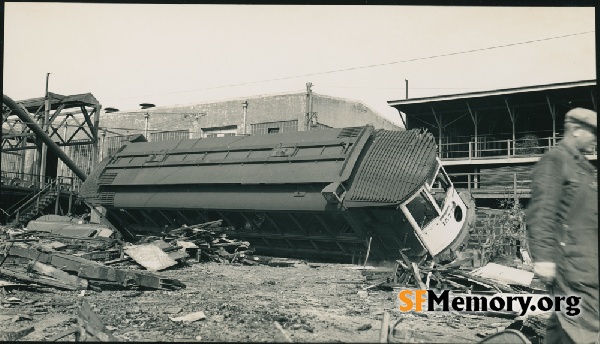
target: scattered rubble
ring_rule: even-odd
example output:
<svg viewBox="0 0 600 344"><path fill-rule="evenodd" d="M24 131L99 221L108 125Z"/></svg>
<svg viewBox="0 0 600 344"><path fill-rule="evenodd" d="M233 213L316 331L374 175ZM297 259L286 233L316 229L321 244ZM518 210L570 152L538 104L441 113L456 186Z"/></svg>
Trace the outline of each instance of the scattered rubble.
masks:
<svg viewBox="0 0 600 344"><path fill-rule="evenodd" d="M123 242L117 232L86 228L83 224L67 221L54 221L52 225L34 223L35 229L0 229L0 291L22 288L41 291L48 288L77 292L79 306L73 302L39 302L6 296L1 301L2 314L9 316L4 321L23 325L21 330L0 332L0 338L22 338L33 331L34 319L59 307L75 311L77 325L52 336L49 340L57 340L73 334L79 340L86 338L102 341L118 341L113 332L120 335L124 326L145 329L147 322L156 321L159 314L175 327L220 323L230 325L232 317L241 326L256 320L247 314L233 315L249 297L235 288L218 291L219 270L204 271L201 263L227 265L241 269L246 265L257 266L252 269L266 269L281 271L284 276L289 268L304 269L310 274L323 273L322 269L332 269L328 264L306 264L298 260L257 256L247 241L228 239L225 233L231 228L222 227L222 221L214 221L180 228L155 235L140 236L135 244ZM359 307L368 307L382 297L378 292L400 288L449 289L454 296L468 294L474 295L507 296L526 293L545 295L545 291L534 277L529 265L491 262L483 266L475 267L473 255L464 255L453 261L422 259L417 261L402 254L402 259L396 261L393 268L345 265L343 270L356 274L351 278L329 281L325 278L313 281L313 285L333 291L341 288L346 291L343 297L355 305L344 314L361 316L363 320L348 326L349 330L361 336L368 334L375 340L373 320L383 320L379 340L421 342L445 340L447 333L437 328L416 329L407 325L409 321L437 321L448 330L469 330L483 339L507 329L521 331L534 344L544 337L547 314L535 314L517 318L518 308L511 312L453 312L438 320L438 315L412 312L400 314L386 311L362 312ZM124 303L129 302L139 306L129 307L123 312L131 318L126 323L112 322L105 326L95 314L97 308L84 302L96 291L134 289L120 294ZM291 342L296 335L317 335L324 327L307 323L304 318L281 315L275 306L268 309L263 317L276 325L272 335L281 342ZM215 306L198 311L195 305L188 307L190 294L202 294L202 301L207 296L198 290L181 290L199 281L185 275L181 280L173 278L177 270L193 266L209 276L201 281L212 295ZM246 280L245 284L280 290L259 301L267 305L288 296L295 296L296 288L285 287L284 280L264 278L258 281ZM144 289L155 289L157 294L180 290L179 303L164 304L155 317L141 309L152 303ZM306 307L335 311L336 305L323 299L302 301ZM185 338L212 338L203 331L202 335L187 333ZM482 326L476 323L482 319L497 319ZM300 278L294 282L295 287L305 282ZM16 308L28 304L27 311Z"/></svg>
<svg viewBox="0 0 600 344"><path fill-rule="evenodd" d="M139 237L139 244L126 243L121 240L119 233L99 224L82 223L80 219L64 216L46 215L36 220L31 221L25 229L16 229L8 228L0 230L0 275L12 280L24 282L32 286L42 285L67 290L101 290L100 283L108 283L117 284L127 288L140 287L159 289L172 289L185 288L184 284L177 280L164 278L151 273L183 265L209 261L247 264L245 265L270 264L271 260L249 255L252 251L248 242L228 239L223 232L231 228L222 227L222 220L183 227L164 233L162 237L148 235ZM17 286L15 282L3 281L0 286ZM289 262L273 263L279 266L290 266ZM149 271L134 271L142 268Z"/></svg>

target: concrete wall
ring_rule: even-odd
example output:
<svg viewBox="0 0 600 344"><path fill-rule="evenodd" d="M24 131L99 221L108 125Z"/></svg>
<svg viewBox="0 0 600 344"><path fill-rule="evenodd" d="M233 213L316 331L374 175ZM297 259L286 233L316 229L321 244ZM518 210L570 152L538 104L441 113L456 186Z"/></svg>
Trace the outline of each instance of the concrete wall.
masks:
<svg viewBox="0 0 600 344"><path fill-rule="evenodd" d="M189 130L192 138L201 137L202 129L222 127L234 125L238 126L238 134L244 133L243 124L244 111L242 103L247 101L246 122L246 133L251 135L251 125L266 122L298 120L299 131L304 130L306 106L306 94L298 93L242 98L223 101L168 107L154 108L149 110L149 131ZM317 112L318 122L331 127L348 127L372 124L377 128L392 130L399 130L400 128L363 104L362 102L313 94L313 112ZM116 128L129 128L131 134L143 131L145 123L144 113L140 111L135 113L123 113L101 114L100 126L122 133L127 132Z"/></svg>

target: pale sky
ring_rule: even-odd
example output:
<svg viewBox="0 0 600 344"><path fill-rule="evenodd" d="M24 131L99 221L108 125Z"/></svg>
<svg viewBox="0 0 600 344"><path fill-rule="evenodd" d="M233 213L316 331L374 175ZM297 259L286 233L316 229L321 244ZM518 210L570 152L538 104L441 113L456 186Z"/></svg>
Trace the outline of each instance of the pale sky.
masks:
<svg viewBox="0 0 600 344"><path fill-rule="evenodd" d="M399 124L398 112L387 105L387 101L405 99L405 79L409 79L409 98L422 97L591 79L596 79L595 38L595 16L593 7L461 7L427 6L333 6L100 4L36 3L5 3L3 93L15 100L44 96L46 73L50 72L49 91L65 95L91 92L104 107L116 107L122 111L139 109L138 103L147 102L167 106L306 90L306 82L312 82L314 93L359 100Z"/></svg>

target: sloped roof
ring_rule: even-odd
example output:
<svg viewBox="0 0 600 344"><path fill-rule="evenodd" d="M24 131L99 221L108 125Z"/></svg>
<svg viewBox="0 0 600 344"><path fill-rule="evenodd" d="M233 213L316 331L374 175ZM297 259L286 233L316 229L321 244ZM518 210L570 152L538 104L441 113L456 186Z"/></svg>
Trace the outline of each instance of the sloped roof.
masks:
<svg viewBox="0 0 600 344"><path fill-rule="evenodd" d="M466 101L473 108L506 108L506 102L512 106L525 104L529 106L535 104L547 104L547 96L553 101L564 101L569 102L576 98L580 98L582 94L581 89L583 86L592 90L596 88L596 80L584 80L580 81L560 83L494 90L428 97L401 100L387 101L389 105L411 116L420 115L432 115L431 106L438 113L446 112L467 111Z"/></svg>
<svg viewBox="0 0 600 344"><path fill-rule="evenodd" d="M65 104L65 108L69 108L83 106L94 106L100 104L96 98L90 93L71 95L62 95L50 92L48 92L51 106L51 110L56 110L61 104ZM21 104L31 113L35 113L39 109L44 107L45 97L39 97L37 98L33 98L17 101L15 102Z"/></svg>

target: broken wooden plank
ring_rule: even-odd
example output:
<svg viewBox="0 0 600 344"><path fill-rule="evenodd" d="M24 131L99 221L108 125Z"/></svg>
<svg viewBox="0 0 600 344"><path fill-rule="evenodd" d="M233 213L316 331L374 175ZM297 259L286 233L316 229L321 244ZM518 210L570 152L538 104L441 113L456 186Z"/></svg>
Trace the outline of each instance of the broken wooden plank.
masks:
<svg viewBox="0 0 600 344"><path fill-rule="evenodd" d="M515 293L515 290L509 286L499 282L493 281L492 280L476 276L470 274L459 270L453 270L451 275L454 275L469 279L482 284L494 287L503 292Z"/></svg>
<svg viewBox="0 0 600 344"><path fill-rule="evenodd" d="M56 252L52 253L41 252L34 249L12 246L9 251L9 254L34 260L59 268L65 271L76 272L79 277L89 279L100 280L119 283L127 287L133 285L158 289L174 289L185 288L185 285L178 280L174 279L165 278L146 271L116 269L96 262L71 255ZM70 286L64 285L70 288Z"/></svg>
<svg viewBox="0 0 600 344"><path fill-rule="evenodd" d="M276 329L275 340L275 342L285 342L289 343L293 342L289 335L284 330L279 323L280 322L274 321L274 325Z"/></svg>
<svg viewBox="0 0 600 344"><path fill-rule="evenodd" d="M74 254L74 255L85 259L97 261L99 260L101 261L105 261L115 259L120 256L120 253L118 249L115 249L111 250L105 250L89 252Z"/></svg>
<svg viewBox="0 0 600 344"><path fill-rule="evenodd" d="M469 273L472 275L488 279L504 284L513 284L525 286L530 286L535 273L527 271L506 266L494 263L488 263L488 264Z"/></svg>
<svg viewBox="0 0 600 344"><path fill-rule="evenodd" d="M54 267L40 262L34 262L31 265L32 269L42 274L47 276L52 277L66 284L71 285L78 290L86 290L88 287L88 281L86 280L70 274Z"/></svg>
<svg viewBox="0 0 600 344"><path fill-rule="evenodd" d="M137 245L125 247L123 251L136 262L150 271L156 271L163 270L178 263L157 246L150 244L146 245Z"/></svg>
<svg viewBox="0 0 600 344"><path fill-rule="evenodd" d="M76 334L76 338L75 341L79 341L79 328L77 327L72 327L62 332L47 339L45 339L45 341L52 342L56 341L59 339L63 338L72 334Z"/></svg>
<svg viewBox="0 0 600 344"><path fill-rule="evenodd" d="M206 314L202 311L198 311L200 312L196 312L188 314L184 316L176 317L169 317L170 320L176 322L192 322L206 319Z"/></svg>
<svg viewBox="0 0 600 344"><path fill-rule="evenodd" d="M100 319L91 309L88 303L83 299L81 306L78 311L77 321L80 328L88 332L96 338L101 341L108 342L114 342L119 341L116 337L111 334L103 323Z"/></svg>
<svg viewBox="0 0 600 344"><path fill-rule="evenodd" d="M379 343L388 343L389 327L389 314L386 310L383 315L382 323L380 331Z"/></svg>
<svg viewBox="0 0 600 344"><path fill-rule="evenodd" d="M22 272L4 268L0 268L0 274L17 279L22 281L54 287L62 289L71 290L78 290L78 288L69 284L63 283L55 279L48 278L40 276L35 276L31 274L27 274L26 272Z"/></svg>
<svg viewBox="0 0 600 344"><path fill-rule="evenodd" d="M421 278L419 269L417 265L417 263L412 262L411 264L413 272L414 275L416 279L420 289L425 290L427 289L426 285L423 282Z"/></svg>
<svg viewBox="0 0 600 344"><path fill-rule="evenodd" d="M9 331L0 331L0 341L13 342L18 340L35 331L35 328L31 326L32 327L27 327L19 330Z"/></svg>

